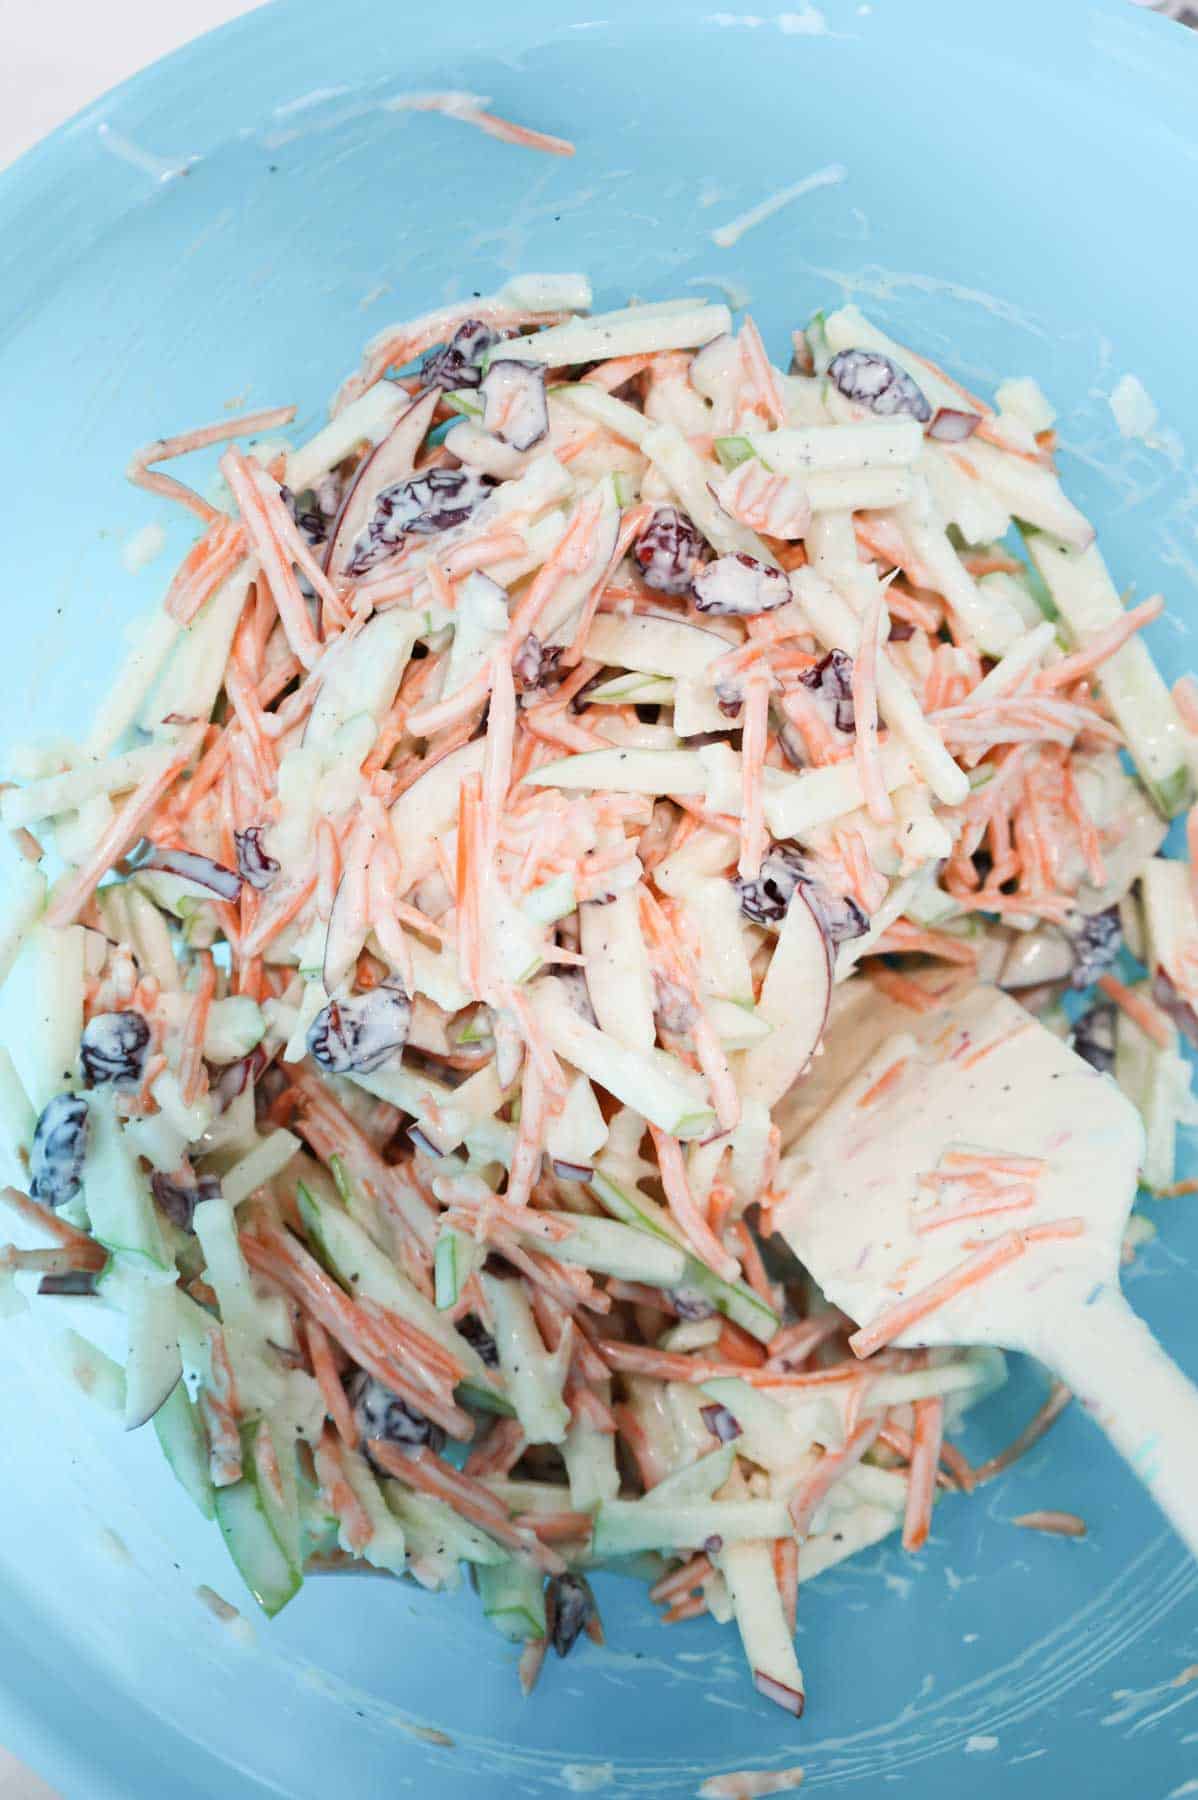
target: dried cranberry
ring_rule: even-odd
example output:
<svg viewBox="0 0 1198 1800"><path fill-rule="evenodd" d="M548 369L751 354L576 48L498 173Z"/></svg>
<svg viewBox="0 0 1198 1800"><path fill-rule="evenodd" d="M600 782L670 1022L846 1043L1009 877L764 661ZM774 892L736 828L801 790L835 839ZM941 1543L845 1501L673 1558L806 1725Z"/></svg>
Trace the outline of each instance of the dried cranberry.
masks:
<svg viewBox="0 0 1198 1800"><path fill-rule="evenodd" d="M85 1028L81 1038L80 1059L86 1078L94 1085L110 1083L123 1088L139 1086L143 1076L150 1039L150 1028L142 1014L132 1009L121 1012L96 1015Z"/></svg>
<svg viewBox="0 0 1198 1800"><path fill-rule="evenodd" d="M383 1066L406 1042L413 1010L407 993L397 981L390 980L361 995L331 1001L315 1018L307 1034L307 1046L317 1063L334 1074L369 1073Z"/></svg>
<svg viewBox="0 0 1198 1800"><path fill-rule="evenodd" d="M170 1222L189 1235L194 1234L194 1211L200 1202L220 1198L221 1192L219 1179L211 1176L200 1176L193 1182L180 1182L159 1171L154 1171L151 1176L151 1186L155 1202Z"/></svg>
<svg viewBox="0 0 1198 1800"><path fill-rule="evenodd" d="M737 893L742 913L753 922L762 925L780 922L784 917L794 893L800 882L809 880L806 861L797 850L775 844L763 859L757 879L750 881L738 876L731 879Z"/></svg>
<svg viewBox="0 0 1198 1800"><path fill-rule="evenodd" d="M777 567L766 565L747 553L739 552L732 555L722 556L704 566L695 577L693 584L694 603L697 609L708 614L727 616L754 616L786 604L792 597L786 573Z"/></svg>
<svg viewBox="0 0 1198 1800"><path fill-rule="evenodd" d="M457 1323L456 1328L461 1336L472 1346L484 1364L492 1368L497 1368L499 1364L498 1351L494 1337L474 1314L467 1313Z"/></svg>
<svg viewBox="0 0 1198 1800"><path fill-rule="evenodd" d="M408 535L431 536L466 523L494 486L490 478L470 469L437 466L382 490L377 497L374 514L364 533L357 540L345 571L351 577L359 576L394 552Z"/></svg>
<svg viewBox="0 0 1198 1800"><path fill-rule="evenodd" d="M311 548L318 548L327 541L341 505L343 484L335 474L330 473L324 476L314 488L305 489L296 494L285 486L280 489L280 494L297 527Z"/></svg>
<svg viewBox="0 0 1198 1800"><path fill-rule="evenodd" d="M855 713L852 693L853 659L843 651L833 649L814 667L801 671L799 682L817 697L824 707L835 729L848 735L855 732Z"/></svg>
<svg viewBox="0 0 1198 1800"><path fill-rule="evenodd" d="M443 1430L365 1371L358 1370L347 1384L347 1393L353 1408L354 1421L363 1440L376 1439L404 1446L426 1445L438 1452L446 1442Z"/></svg>
<svg viewBox="0 0 1198 1800"><path fill-rule="evenodd" d="M743 703L743 697L736 682L718 681L714 689L717 705L721 713L726 717L734 719L740 715ZM695 747L696 740L693 736L689 741L692 747Z"/></svg>
<svg viewBox="0 0 1198 1800"><path fill-rule="evenodd" d="M1113 1070L1115 1061L1115 1037L1116 1021L1114 1004L1107 1002L1099 1002L1092 1006L1077 1019L1074 1029L1072 1047L1077 1055L1099 1072L1108 1073Z"/></svg>
<svg viewBox="0 0 1198 1800"><path fill-rule="evenodd" d="M566 1572L551 1577L547 1599L547 1609L552 1613L552 1645L558 1657L566 1657L595 1613L594 1596L585 1578L574 1572Z"/></svg>
<svg viewBox="0 0 1198 1800"><path fill-rule="evenodd" d="M729 1409L721 1404L711 1404L700 1409L701 1415L709 1432L722 1443L730 1443L742 1434L742 1427Z"/></svg>
<svg viewBox="0 0 1198 1800"><path fill-rule="evenodd" d="M529 633L524 639L512 659L513 677L518 688L524 692L533 692L541 688L556 670L562 654L563 646L545 646L534 633Z"/></svg>
<svg viewBox="0 0 1198 1800"><path fill-rule="evenodd" d="M422 361L420 372L421 385L425 390L436 387L444 391L477 387L482 379L480 365L483 356L498 340L494 331L480 321L469 318L460 325L448 343L429 353Z"/></svg>
<svg viewBox="0 0 1198 1800"><path fill-rule="evenodd" d="M1157 1005L1170 1017L1191 1044L1198 1046L1198 1015L1163 968L1158 966L1154 973L1152 981L1152 996Z"/></svg>
<svg viewBox="0 0 1198 1800"><path fill-rule="evenodd" d="M79 1095L63 1093L51 1099L37 1120L30 1153L31 1196L43 1204L57 1209L79 1194L88 1138L89 1118L87 1101Z"/></svg>
<svg viewBox="0 0 1198 1800"><path fill-rule="evenodd" d="M763 925L779 923L784 916L799 885L803 886L805 895L829 943L833 946L864 934L868 928L868 919L858 904L848 896L836 893L817 878L800 852L789 847L775 844L764 858L756 881L733 878L743 914L755 923Z"/></svg>
<svg viewBox="0 0 1198 1800"><path fill-rule="evenodd" d="M1064 927L1073 949L1074 967L1070 978L1071 986L1078 989L1090 986L1116 962L1123 941L1122 928L1118 906L1114 906L1097 914L1082 917L1078 923Z"/></svg>
<svg viewBox="0 0 1198 1800"><path fill-rule="evenodd" d="M657 507L649 522L635 542L633 555L640 568L642 578L648 587L667 594L680 595L688 593L703 554L704 542L690 518L673 505Z"/></svg>
<svg viewBox="0 0 1198 1800"><path fill-rule="evenodd" d="M681 1320L692 1321L703 1320L712 1317L716 1309L709 1299L697 1289L686 1287L680 1287L670 1290L669 1297L677 1315Z"/></svg>
<svg viewBox="0 0 1198 1800"><path fill-rule="evenodd" d="M849 896L837 893L820 882L815 881L805 884L805 894L830 944L835 946L863 935L870 929L868 917L858 903Z"/></svg>
<svg viewBox="0 0 1198 1800"><path fill-rule="evenodd" d="M241 877L256 889L264 889L269 886L281 869L280 863L266 852L263 843L264 826L256 825L233 833L238 867Z"/></svg>
<svg viewBox="0 0 1198 1800"><path fill-rule="evenodd" d="M833 357L827 372L839 392L852 401L865 405L874 413L884 416L905 414L925 423L931 416L931 406L916 382L890 358L878 352L860 349L846 349Z"/></svg>
<svg viewBox="0 0 1198 1800"><path fill-rule="evenodd" d="M37 1290L38 1296L73 1297L98 1297L95 1272L88 1270L69 1270L59 1274L46 1274L41 1277Z"/></svg>

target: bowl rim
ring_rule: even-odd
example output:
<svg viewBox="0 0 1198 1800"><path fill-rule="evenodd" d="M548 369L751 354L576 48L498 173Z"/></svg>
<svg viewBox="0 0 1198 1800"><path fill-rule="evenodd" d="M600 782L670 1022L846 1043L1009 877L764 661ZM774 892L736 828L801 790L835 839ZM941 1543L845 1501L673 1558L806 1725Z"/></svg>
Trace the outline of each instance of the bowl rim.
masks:
<svg viewBox="0 0 1198 1800"><path fill-rule="evenodd" d="M239 93L246 95L246 117L260 118L296 94L297 83L319 80L320 49L308 50L302 30L288 35L297 19L321 13L317 0L270 0L184 43L111 87L0 170L0 243L21 254L23 230L36 213L41 236L61 225L64 237L79 239L73 197L101 177L86 241L76 247L79 253L146 198L145 191L117 178L120 165L94 144L99 126L134 139L145 126L151 129L210 72L228 85L206 114L207 134L197 129L194 148L201 156L229 138ZM86 1793L98 1800L125 1800L132 1757L159 1763L143 1723L150 1716L131 1688L119 1689L120 1715L116 1728L88 1687L89 1667L19 1591L15 1600L40 1635L21 1644L22 1680L0 1680L0 1741L66 1794ZM1056 8L1076 14L1079 32L1096 21L1118 21L1121 39L1142 49L1137 75L1163 95L1174 93L1183 67L1190 90L1198 67L1198 35L1130 0L1056 0ZM607 0L605 23L673 15L698 24L686 0ZM547 0L525 0L519 27L532 41L543 42L561 20ZM177 1767L168 1772L172 1792L182 1800L218 1790L193 1783L194 1768L184 1778ZM105 1726L99 1741L60 1729L64 1720L81 1712ZM1019 11L1034 19L1044 0L1005 0L1006 30L1017 31ZM342 0L342 16L376 17L383 0ZM21 307L0 303L0 338L20 324ZM228 1767L194 1742L187 1749L214 1770ZM1090 58L1114 53L1090 34ZM954 27L968 32L970 22L954 7ZM193 103L184 120L189 130L201 122ZM238 1775L266 1792L270 1790L242 1768ZM484 54L489 46L481 33L470 48ZM257 53L269 44L285 53L268 58ZM349 86L365 84L365 63ZM510 33L496 29L495 37L510 42ZM66 1671L55 1652L71 1658ZM1198 155L1198 116L1193 135ZM830 11L840 0L823 0Z"/></svg>

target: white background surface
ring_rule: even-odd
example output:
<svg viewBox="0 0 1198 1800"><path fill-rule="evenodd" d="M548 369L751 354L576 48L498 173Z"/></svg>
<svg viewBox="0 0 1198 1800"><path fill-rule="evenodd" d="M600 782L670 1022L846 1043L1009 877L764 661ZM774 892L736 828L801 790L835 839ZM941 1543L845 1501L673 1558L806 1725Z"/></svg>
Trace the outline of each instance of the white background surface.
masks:
<svg viewBox="0 0 1198 1800"><path fill-rule="evenodd" d="M259 0L32 0L0 0L0 169L6 166L45 134L118 82L197 35L252 9ZM0 1800L55 1800L52 1790L0 1747Z"/></svg>
<svg viewBox="0 0 1198 1800"><path fill-rule="evenodd" d="M252 9L257 0L0 0L0 167L7 164L39 138L116 83L195 36Z"/></svg>

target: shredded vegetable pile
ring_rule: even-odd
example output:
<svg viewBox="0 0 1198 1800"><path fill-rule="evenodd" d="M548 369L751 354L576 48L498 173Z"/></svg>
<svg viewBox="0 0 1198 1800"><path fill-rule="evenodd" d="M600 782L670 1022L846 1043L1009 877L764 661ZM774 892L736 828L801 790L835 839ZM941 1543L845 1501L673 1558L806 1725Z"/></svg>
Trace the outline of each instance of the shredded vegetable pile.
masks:
<svg viewBox="0 0 1198 1800"><path fill-rule="evenodd" d="M0 812L21 858L0 932L0 971L26 986L35 1027L0 1062L0 1128L20 1246L0 1252L0 1302L16 1313L35 1290L68 1371L132 1428L152 1420L168 1462L269 1614L291 1601L308 1571L369 1565L438 1589L471 1579L530 1687L547 1652L602 1633L587 1572L608 1567L646 1579L665 1620L735 1619L757 1689L796 1714L805 1690L793 1646L798 1586L893 1531L920 1550L939 1494L973 1491L1037 1439L1069 1400L1058 1386L1015 1444L973 1467L952 1440L963 1413L1005 1378L996 1350L909 1351L854 1333L774 1233L793 1151L837 1086L836 1046L863 1005L933 1012L965 982L1001 985L1130 1093L1147 1123L1146 1185L1168 1192L1190 1087L1178 1035L1198 1036L1198 921L1189 866L1159 857L1168 819L1189 807L1198 757L1198 687L1166 688L1139 634L1163 602L1126 606L1054 469L1053 413L1033 381L1008 381L990 406L846 306L795 332L788 374L724 305L667 301L592 317L582 277L541 275L380 335L313 438L286 444L287 407L153 443L133 461L132 479L191 510L203 527L85 741L20 750ZM959 1158L947 1175L957 1219L1024 1205L1021 1169ZM164 470L177 457L223 444L209 499ZM1021 1522L1068 1533L1082 1522L1045 1512Z"/></svg>

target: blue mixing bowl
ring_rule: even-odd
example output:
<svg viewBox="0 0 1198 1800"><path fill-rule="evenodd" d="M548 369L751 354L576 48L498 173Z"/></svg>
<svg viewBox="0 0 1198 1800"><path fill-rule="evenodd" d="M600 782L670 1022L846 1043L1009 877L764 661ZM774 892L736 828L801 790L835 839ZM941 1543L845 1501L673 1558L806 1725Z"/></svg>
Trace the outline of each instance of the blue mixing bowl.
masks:
<svg viewBox="0 0 1198 1800"><path fill-rule="evenodd" d="M775 355L815 306L849 297L971 385L1032 373L1060 405L1065 480L1095 520L1117 580L1167 592L1173 616L1151 634L1170 677L1189 657L1183 620L1196 609L1195 478L1184 438L1198 432L1193 192L1198 174L1198 39L1113 0L1011 0L985 7L934 0L829 0L762 17L702 11L682 0L609 0L592 18L541 1L415 9L369 0L288 0L201 41L112 94L0 178L0 490L7 504L3 578L11 633L6 734L77 730L118 663L123 622L159 601L167 560L131 575L122 564L131 533L160 522L172 559L186 546L187 523L121 480L132 446L232 407L297 400L309 429L366 337L386 323L532 268L589 270L601 305L717 288L747 297ZM800 1724L754 1696L733 1634L706 1621L666 1630L630 1584L600 1583L609 1648L584 1645L522 1703L511 1652L486 1627L468 1591L446 1600L382 1579L317 1578L273 1625L222 1623L195 1595L202 1582L252 1612L215 1534L187 1507L146 1431L127 1437L60 1384L35 1340L11 1329L0 1390L0 1735L74 1800L258 1796L687 1796L718 1770L804 1764L809 1792L1055 1799L1062 1790L1160 1800L1198 1790L1198 1572L1086 1419L1069 1414L1035 1454L975 1500L949 1499L921 1557L887 1545L820 1579L801 1595L799 1644L811 1701ZM1131 1297L1178 1358L1197 1373L1198 1218L1182 1200L1154 1209L1159 1232L1127 1277ZM452 119L388 106L394 95L441 88L489 95L497 112L576 140L571 162L501 145ZM1005 1441L1038 1401L1035 1372L1025 1370L970 1423L965 1447L978 1458ZM1161 410L1151 441L1120 439L1107 396L1127 372L1139 375ZM1081 1510L1091 1526L1083 1543L1018 1532L1010 1517L1036 1505ZM803 178L839 163L845 170L721 245L718 229Z"/></svg>

